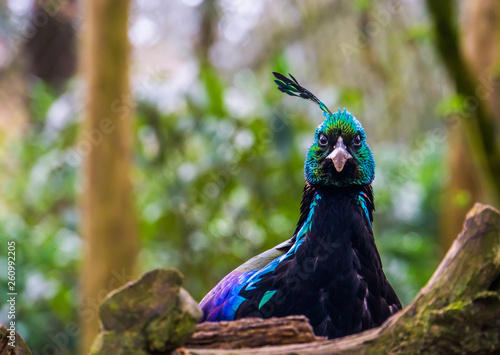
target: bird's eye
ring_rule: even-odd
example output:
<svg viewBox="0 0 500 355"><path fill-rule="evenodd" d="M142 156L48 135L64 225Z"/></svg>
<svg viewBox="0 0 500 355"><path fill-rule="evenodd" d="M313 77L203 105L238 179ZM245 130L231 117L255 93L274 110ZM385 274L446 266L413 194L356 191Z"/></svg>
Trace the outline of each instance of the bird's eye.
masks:
<svg viewBox="0 0 500 355"><path fill-rule="evenodd" d="M327 145L328 144L328 140L324 134L321 134L319 137L319 145L323 147Z"/></svg>
<svg viewBox="0 0 500 355"><path fill-rule="evenodd" d="M354 137L353 146L356 147L360 147L361 145L361 139L360 135L356 135L355 139Z"/></svg>

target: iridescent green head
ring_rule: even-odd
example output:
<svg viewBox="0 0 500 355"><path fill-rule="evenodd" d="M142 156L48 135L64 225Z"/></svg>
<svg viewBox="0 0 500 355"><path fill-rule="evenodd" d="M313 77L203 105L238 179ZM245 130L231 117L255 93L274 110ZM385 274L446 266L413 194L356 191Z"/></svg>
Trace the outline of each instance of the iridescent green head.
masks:
<svg viewBox="0 0 500 355"><path fill-rule="evenodd" d="M366 141L366 136L360 122L350 113L345 110L331 113L324 103L318 99L306 89L299 85L297 81L290 75L293 81L277 73L273 74L280 80L275 80L280 90L292 96L298 96L315 102L322 110L326 118L323 123L318 126L315 133L315 140L308 150L305 165L305 178L309 184L317 186L334 186L341 187L370 184L373 180L375 175L375 164L371 150Z"/></svg>
<svg viewBox="0 0 500 355"><path fill-rule="evenodd" d="M366 141L366 136L360 122L351 114L345 110L341 113L340 108L337 113L328 116L322 124L316 129L314 142L308 150L305 165L305 178L311 185L338 186L366 185L373 181L375 174L375 165L372 153Z"/></svg>

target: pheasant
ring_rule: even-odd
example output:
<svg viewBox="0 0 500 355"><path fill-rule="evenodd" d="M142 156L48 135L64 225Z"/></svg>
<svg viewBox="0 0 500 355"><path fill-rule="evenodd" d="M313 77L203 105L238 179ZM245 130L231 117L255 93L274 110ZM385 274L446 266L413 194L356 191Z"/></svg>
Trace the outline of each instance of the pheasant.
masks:
<svg viewBox="0 0 500 355"><path fill-rule="evenodd" d="M352 114L345 110L332 113L321 100L299 84L291 74L289 78L274 72L279 91L315 102L323 112L325 119L316 130L313 143L308 150L305 162L305 180L299 218L294 234L290 239L250 259L222 279L204 298L200 304L203 314L202 321L234 320L246 317L266 318L293 315L305 315L309 320L316 335L337 338L378 326L402 307L395 292L386 278L375 242L372 228L374 205L372 185L375 175L375 162L362 125Z"/></svg>

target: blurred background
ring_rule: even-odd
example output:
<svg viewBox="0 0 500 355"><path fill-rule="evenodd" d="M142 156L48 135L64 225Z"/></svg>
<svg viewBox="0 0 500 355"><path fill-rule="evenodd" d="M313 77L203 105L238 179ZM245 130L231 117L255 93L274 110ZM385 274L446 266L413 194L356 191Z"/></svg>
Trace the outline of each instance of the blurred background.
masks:
<svg viewBox="0 0 500 355"><path fill-rule="evenodd" d="M374 234L387 275L405 306L427 281L460 229L466 211L477 201L499 206L500 163L499 136L500 7L495 0L427 1L373 1L167 0L100 1L94 0L0 0L0 234L2 242L17 241L17 328L35 354L72 354L86 351L97 328L96 307L109 291L153 268L174 266L185 275L185 287L198 301L227 273L252 256L292 236L299 215L305 153L323 116L315 105L283 95L276 89L271 72L291 73L333 110L346 108L363 123L376 162ZM2 291L7 286L6 252L0 253ZM0 304L0 323L7 323L7 303Z"/></svg>

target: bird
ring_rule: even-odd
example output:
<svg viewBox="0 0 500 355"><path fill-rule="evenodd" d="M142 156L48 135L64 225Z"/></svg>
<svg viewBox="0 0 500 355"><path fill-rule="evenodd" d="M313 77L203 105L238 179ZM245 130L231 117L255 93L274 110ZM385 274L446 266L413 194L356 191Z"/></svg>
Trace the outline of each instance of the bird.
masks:
<svg viewBox="0 0 500 355"><path fill-rule="evenodd" d="M249 260L224 277L199 303L204 315L200 322L230 321L250 317L264 318L303 315L307 317L316 335L331 339L357 333L380 325L393 314L401 309L401 303L385 275L380 256L375 243L372 225L373 221L374 203L372 184L375 177L375 162L361 123L346 109L332 113L323 102L305 88L289 73L289 78L279 73L273 72L278 89L284 93L314 102L323 112L324 120L316 129L313 142L307 152L304 166L305 184L303 189L299 220L291 238Z"/></svg>

